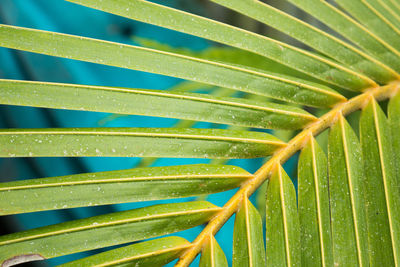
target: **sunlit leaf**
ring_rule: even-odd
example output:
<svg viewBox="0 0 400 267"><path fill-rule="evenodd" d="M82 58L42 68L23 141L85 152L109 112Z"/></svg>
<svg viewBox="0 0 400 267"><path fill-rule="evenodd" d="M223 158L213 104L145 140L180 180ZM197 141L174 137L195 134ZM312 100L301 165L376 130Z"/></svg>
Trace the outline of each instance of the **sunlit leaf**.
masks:
<svg viewBox="0 0 400 267"><path fill-rule="evenodd" d="M366 5L376 14L380 17L389 25L397 30L399 30L400 28L400 24L399 15L391 10L389 6L385 3L390 1L382 0L365 0Z"/></svg>
<svg viewBox="0 0 400 267"><path fill-rule="evenodd" d="M388 109L388 113L389 121L391 129L392 137L393 155L395 159L396 167L397 179L400 179L400 134L399 136L400 130L400 93L397 93L389 102Z"/></svg>
<svg viewBox="0 0 400 267"><path fill-rule="evenodd" d="M199 165L189 165L165 167L137 168L128 170L90 173L48 178L33 179L4 183L0 183L0 215L30 212L37 211L101 205L117 203L143 201L184 197L215 193L238 187L241 183L252 177L251 174L237 167L205 164Z"/></svg>
<svg viewBox="0 0 400 267"><path fill-rule="evenodd" d="M369 6L366 1L362 1L336 0L336 3L340 6L351 15L359 21L372 32L390 45L394 47L395 49L400 50L400 38L398 38L400 31L387 24L382 16L378 16Z"/></svg>
<svg viewBox="0 0 400 267"><path fill-rule="evenodd" d="M181 157L204 158L246 158L267 156L286 145L283 142L269 134L257 132L210 129L158 128L63 128L59 129L0 129L0 157L36 157L53 156L66 157L70 156L117 157Z"/></svg>
<svg viewBox="0 0 400 267"><path fill-rule="evenodd" d="M228 267L228 265L227 260L223 251L213 236L210 236L203 249L202 252L199 266L202 267Z"/></svg>
<svg viewBox="0 0 400 267"><path fill-rule="evenodd" d="M327 59L307 52L281 42L215 21L143 0L132 0L128 1L124 0L69 0L69 1L129 18L157 25L208 39L239 48L264 56L312 76L348 89L357 90L371 86L371 80L365 76L361 76Z"/></svg>
<svg viewBox="0 0 400 267"><path fill-rule="evenodd" d="M221 209L207 202L200 201L196 202L177 203L158 205L127 211L112 213L43 227L21 232L0 236L0 264L6 264L7 260L12 261L19 258L26 259L25 255L36 255L46 259L88 250L116 245L167 234L183 230L205 223Z"/></svg>
<svg viewBox="0 0 400 267"><path fill-rule="evenodd" d="M165 237L167 238L162 238L135 244L115 249L85 258L60 265L58 265L63 267L74 266L83 267L96 266L133 266L137 267L146 266L162 266L175 259L187 248L191 245L189 242L182 238L178 237Z"/></svg>
<svg viewBox="0 0 400 267"><path fill-rule="evenodd" d="M339 266L343 265L354 266L368 266L368 256L367 227L365 211L364 192L364 173L361 155L361 147L356 135L350 126L341 115L338 120L331 129L329 135L328 159L329 171L329 185L331 212L331 221L333 246L334 264Z"/></svg>
<svg viewBox="0 0 400 267"><path fill-rule="evenodd" d="M242 267L246 266L253 267L265 265L265 251L263 239L262 219L256 208L251 203L246 196L242 201L242 202L238 212L236 215L233 236L233 258L232 267Z"/></svg>
<svg viewBox="0 0 400 267"><path fill-rule="evenodd" d="M293 184L289 177L280 165L276 164L269 182L267 191L266 212L266 262L268 266L301 266L300 234L299 219L297 211L296 194Z"/></svg>
<svg viewBox="0 0 400 267"><path fill-rule="evenodd" d="M331 106L338 102L343 101L344 97L328 87L318 84L283 75L233 64L216 62L147 48L63 34L6 25L0 25L0 46L49 55L136 70L171 76L238 90L267 96L281 100L313 106ZM369 85L364 83L363 89Z"/></svg>
<svg viewBox="0 0 400 267"><path fill-rule="evenodd" d="M299 212L302 262L302 266L333 266L333 257L331 233L329 197L328 186L327 161L325 153L312 136L309 141L300 154L298 165L298 212Z"/></svg>
<svg viewBox="0 0 400 267"><path fill-rule="evenodd" d="M381 61L395 70L400 72L400 52L373 33L366 27L355 20L350 16L326 1L314 0L288 0L303 9L342 35L356 44Z"/></svg>
<svg viewBox="0 0 400 267"><path fill-rule="evenodd" d="M271 6L260 1L248 0L212 0L212 1L230 8L236 11L262 22L295 38L334 59L345 64L361 73L363 73L377 81L384 83L396 79L397 74L392 70L361 51L331 35L327 35L322 31L287 14Z"/></svg>
<svg viewBox="0 0 400 267"><path fill-rule="evenodd" d="M360 121L360 132L363 156L365 162L366 184L367 217L369 234L370 264L374 266L378 265L385 266L399 265L400 255L400 182L396 176L395 164L392 151L391 134L390 126L384 113L375 101L371 100L363 110Z"/></svg>
<svg viewBox="0 0 400 267"><path fill-rule="evenodd" d="M198 121L203 121L261 128L298 129L310 122L315 120L315 117L299 108L271 103L265 103L243 99L210 96L202 94L186 93L180 93L176 92L109 87L102 87L66 84L4 80L0 80L0 104L18 105L51 108L80 110L127 114L144 115L175 118Z"/></svg>

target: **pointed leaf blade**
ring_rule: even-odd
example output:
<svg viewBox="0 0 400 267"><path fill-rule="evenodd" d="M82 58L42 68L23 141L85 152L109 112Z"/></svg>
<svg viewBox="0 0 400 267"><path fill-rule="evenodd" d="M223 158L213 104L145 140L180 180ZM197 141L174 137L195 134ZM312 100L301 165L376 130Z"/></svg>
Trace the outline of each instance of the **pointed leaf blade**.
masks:
<svg viewBox="0 0 400 267"><path fill-rule="evenodd" d="M390 131L390 127L385 115L375 100L371 100L363 110L360 121L360 132L363 156L365 164L366 176L366 185L367 217L369 229L369 244L371 265L379 264L389 266L399 264L400 248L400 185L396 175L395 165L393 156Z"/></svg>
<svg viewBox="0 0 400 267"><path fill-rule="evenodd" d="M61 129L0 129L0 157L42 157L46 156L71 157L80 157L84 156L101 157L107 156L112 157L181 157L204 158L223 158L260 157L269 155L286 144L269 134L257 132L210 129L158 128L63 128Z"/></svg>
<svg viewBox="0 0 400 267"><path fill-rule="evenodd" d="M264 128L298 129L315 120L315 117L299 108L271 103L265 103L243 99L209 96L202 94L172 92L160 90L147 90L123 88L76 85L68 84L18 81L0 79L0 103L2 104L80 110L126 114L166 117L197 121L203 121L251 127Z"/></svg>
<svg viewBox="0 0 400 267"><path fill-rule="evenodd" d="M400 93L398 93L389 101L388 110L388 114L392 137L393 155L397 164L396 165L396 171L398 179L400 179L400 152L399 154L400 148L400 135L398 134L400 131Z"/></svg>
<svg viewBox="0 0 400 267"><path fill-rule="evenodd" d="M395 71L361 51L331 35L327 34L321 30L306 23L267 4L260 1L246 0L212 0L212 1L232 9L270 26L289 35L294 38L304 43L318 51L332 58L361 73L365 73L369 77L382 83L386 83L396 79L398 75Z"/></svg>
<svg viewBox="0 0 400 267"><path fill-rule="evenodd" d="M300 235L299 220L297 211L296 194L293 184L289 177L280 165L276 164L269 182L267 191L266 214L266 261L267 265L276 266L300 266L301 262L300 239Z"/></svg>
<svg viewBox="0 0 400 267"><path fill-rule="evenodd" d="M321 148L312 136L309 141L300 154L298 165L298 199L302 257L302 266L333 266L333 257L330 220L330 211L328 186L327 161L326 156Z"/></svg>
<svg viewBox="0 0 400 267"><path fill-rule="evenodd" d="M373 82L368 78L343 67L331 61L278 41L235 27L168 7L156 4L148 1L138 0L124 1L126 0L69 0L69 1L124 17L149 23L204 38L242 49L261 55L281 63L285 65L314 77L339 86L353 90L357 90L371 86Z"/></svg>
<svg viewBox="0 0 400 267"><path fill-rule="evenodd" d="M331 28L359 46L379 60L397 71L400 71L400 62L399 60L400 52L373 33L367 28L342 11L326 1L314 0L288 0L293 3L321 21Z"/></svg>
<svg viewBox="0 0 400 267"><path fill-rule="evenodd" d="M329 186L330 196L333 252L335 265L368 266L367 227L365 213L364 190L364 174L362 165L360 144L356 135L344 118L341 115L338 120L331 129L329 133L328 144Z"/></svg>
<svg viewBox="0 0 400 267"><path fill-rule="evenodd" d="M263 238L262 222L261 217L257 210L246 197L243 200L240 208L236 215L234 227L233 240L233 260L232 265L233 267L254 266L265 266L265 254Z"/></svg>
<svg viewBox="0 0 400 267"><path fill-rule="evenodd" d="M154 73L195 81L266 96L290 102L314 106L331 106L345 99L340 94L326 86L282 75L233 64L218 62L146 48L76 36L38 30L5 25L0 25L0 46L48 55L67 58L100 64Z"/></svg>
<svg viewBox="0 0 400 267"><path fill-rule="evenodd" d="M0 215L4 215L49 210L120 203L166 199L195 196L220 192L235 188L253 176L239 167L230 166L203 164L195 165L143 168L138 168L126 170L79 174L75 175L46 178L32 179L13 182L0 183Z"/></svg>
<svg viewBox="0 0 400 267"><path fill-rule="evenodd" d="M186 249L192 244L180 237L166 237L135 244L115 249L78 260L64 264L58 266L62 267L85 266L138 266L163 266L175 259Z"/></svg>
<svg viewBox="0 0 400 267"><path fill-rule="evenodd" d="M202 251L199 267L228 267L228 263L225 255L223 251L213 236L210 236Z"/></svg>
<svg viewBox="0 0 400 267"><path fill-rule="evenodd" d="M392 46L399 51L400 49L400 40L398 37L400 31L392 26L387 24L384 17L378 16L366 1L356 1L340 0L336 0L337 4L359 21L372 32L378 36L387 43Z"/></svg>
<svg viewBox="0 0 400 267"><path fill-rule="evenodd" d="M400 29L400 24L399 15L392 11L388 5L386 5L385 1L379 0L366 0L365 2L374 13L379 17L384 18L385 23L398 30Z"/></svg>
<svg viewBox="0 0 400 267"><path fill-rule="evenodd" d="M209 203L204 201L198 201L194 202L178 203L157 205L134 210L112 213L79 220L52 225L12 234L6 235L0 237L0 264L4 264L5 261L28 255L38 255L46 259L88 250L136 241L180 231L205 223L217 213L221 209Z"/></svg>

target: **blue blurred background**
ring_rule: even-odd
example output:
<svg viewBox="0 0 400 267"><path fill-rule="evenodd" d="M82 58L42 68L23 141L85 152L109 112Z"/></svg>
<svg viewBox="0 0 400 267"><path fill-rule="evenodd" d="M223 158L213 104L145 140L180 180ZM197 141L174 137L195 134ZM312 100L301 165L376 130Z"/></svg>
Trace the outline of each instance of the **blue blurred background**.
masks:
<svg viewBox="0 0 400 267"><path fill-rule="evenodd" d="M132 40L133 36L151 39L176 47L183 47L198 51L206 49L214 44L202 39L115 16L59 0L0 0L0 23L46 30L71 34L131 44L135 44ZM65 59L0 48L0 78L57 82L153 89L167 89L181 82L179 79ZM172 127L177 120L137 116L109 116L111 114L22 107L0 105L0 128L27 128L88 127ZM140 158L21 158L17 159L0 159L0 181L46 177L88 172L113 170L131 168L140 162ZM115 211L137 208L169 201L151 201L153 202L131 203L117 205L44 212L2 217L0 232L4 234ZM232 218L217 235L217 239L231 263L233 219ZM200 1L161 1L164 4L204 15L206 10ZM25 265L28 266L51 266L102 251L98 250ZM152 166L163 166L209 162L206 160L176 159L159 159ZM230 161L229 164L240 166L253 173L261 165L261 160L257 160L240 160ZM221 206L234 194L235 190L210 196L208 200L217 205ZM203 228L198 227L178 234L192 241ZM206 123L197 123L194 127L225 127L221 125L213 125ZM186 201L195 199L191 198L173 201Z"/></svg>

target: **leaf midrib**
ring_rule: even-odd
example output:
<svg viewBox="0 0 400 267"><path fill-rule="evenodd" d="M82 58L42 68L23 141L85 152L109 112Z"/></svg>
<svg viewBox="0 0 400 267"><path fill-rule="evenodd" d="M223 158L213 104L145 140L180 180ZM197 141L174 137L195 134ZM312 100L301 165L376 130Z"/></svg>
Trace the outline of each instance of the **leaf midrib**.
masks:
<svg viewBox="0 0 400 267"><path fill-rule="evenodd" d="M117 264L120 264L139 259L148 257L155 256L170 252L184 250L194 245L190 243L170 248L163 249L153 252L146 253L130 257L126 257L122 259L107 262L107 263L96 265L96 267L102 267L113 266Z"/></svg>
<svg viewBox="0 0 400 267"><path fill-rule="evenodd" d="M252 246L251 231L250 227L251 227L249 215L249 205L247 196L244 196L243 203L245 215L246 231L247 244L248 250L248 254L249 266L252 267L253 265L253 255Z"/></svg>
<svg viewBox="0 0 400 267"><path fill-rule="evenodd" d="M201 213L205 213L216 212L221 210L221 208L214 208L210 207L210 208L187 211L174 212L163 214L154 214L146 216L138 217L131 219L127 219L110 222L106 222L78 227L61 230L38 234L26 237L18 238L4 241L0 241L0 246L13 244L16 243L50 236L87 230L104 227L112 225L121 225L121 224L137 222L142 221L149 221L151 220L182 215Z"/></svg>
<svg viewBox="0 0 400 267"><path fill-rule="evenodd" d="M381 134L379 128L379 122L377 111L377 105L375 101L372 101L372 106L374 118L374 122L377 138L378 143L379 157L381 165L381 169L382 177L384 188L386 206L387 208L388 218L390 230L391 241L393 249L393 256L395 264L395 266L398 266L398 262L396 250L396 244L394 240L393 226L390 201L389 202L389 197L387 181L386 170L386 165L384 161L383 154L383 148L381 138Z"/></svg>
<svg viewBox="0 0 400 267"><path fill-rule="evenodd" d="M277 162L276 167L277 169L278 167L278 177L280 189L281 207L282 212L282 216L284 232L285 247L287 264L288 266L292 266L291 262L289 241L288 230L287 221L286 206L286 202L284 194L282 171L281 167Z"/></svg>
<svg viewBox="0 0 400 267"><path fill-rule="evenodd" d="M347 138L344 126L344 117L340 113L339 121L343 142L343 147L345 158L346 169L347 175L347 179L349 187L351 204L353 220L353 224L356 242L357 252L357 256L358 262L360 266L363 266L362 262L361 249L359 234L358 229L358 221L357 214L355 208L354 192L352 180L352 175L350 169L352 165L350 164L349 157L349 153L347 145Z"/></svg>
<svg viewBox="0 0 400 267"><path fill-rule="evenodd" d="M319 186L318 175L316 157L315 143L314 145L315 140L311 134L310 139L310 140L312 155L312 166L314 179L315 189L316 201L317 209L318 225L320 245L320 251L321 255L322 265L324 267L326 266L325 249L324 245L325 245L323 232L322 225L322 214L320 200Z"/></svg>
<svg viewBox="0 0 400 267"><path fill-rule="evenodd" d="M29 84L46 85L51 85L69 88L80 88L88 90L97 90L118 92L125 93L138 94L154 96L167 97L176 99L180 99L191 100L206 103L212 103L246 108L256 110L266 111L288 115L296 116L314 120L317 119L313 115L302 112L297 112L278 109L270 107L261 106L253 105L246 103L242 103L219 99L212 98L205 95L201 97L194 94L188 95L189 93L184 94L174 93L166 91L165 92L161 91L150 90L123 88L114 87L94 86L88 86L76 84L50 83L52 82L35 82L21 81L5 79L0 79L0 82L23 83Z"/></svg>
<svg viewBox="0 0 400 267"><path fill-rule="evenodd" d="M126 136L149 137L174 138L191 139L208 140L231 141L251 143L255 143L270 144L281 146L287 145L284 142L278 141L263 140L259 139L247 138L229 137L219 136L194 135L186 134L160 133L151 133L139 132L141 133L133 132L113 132L91 131L44 131L39 130L35 131L0 131L0 135L16 135L14 136L23 135L81 135L98 136L102 135L109 136Z"/></svg>
<svg viewBox="0 0 400 267"><path fill-rule="evenodd" d="M348 49L378 65L390 72L390 73L398 78L400 78L400 74L398 73L390 67L371 56L361 50L354 47L340 39L332 35L330 35L323 31L311 25L306 23L303 21L284 12L276 8L272 7L267 4L260 1L256 1L258 3L272 9L280 14L297 22L311 30L316 32L340 44L344 47Z"/></svg>
<svg viewBox="0 0 400 267"><path fill-rule="evenodd" d="M238 67L237 65L231 64L226 64L215 61L199 58L189 56L150 48L136 46L130 45L109 41L92 38L85 37L62 33L58 33L35 29L15 26L0 24L0 27L15 29L22 31L29 31L44 34L50 34L59 38L65 37L74 39L84 40L88 42L100 44L107 44L117 46L121 49L125 48L128 49L133 49L139 51L145 51L154 54L158 54L167 56L177 58L188 60L194 62L202 63L249 74L265 78L283 82L295 86L300 86L308 89L315 92L322 93L328 95L334 96L336 98L343 100L343 96L341 94L328 90L324 90L320 88L304 83L297 81L290 80L280 76L269 74L264 71L255 71L251 69ZM34 52L47 55L54 55L48 52ZM108 65L100 62L96 62L95 64ZM31 51L30 49L25 51ZM63 58L66 56L62 56Z"/></svg>
<svg viewBox="0 0 400 267"><path fill-rule="evenodd" d="M165 180L195 179L205 179L224 178L224 179L237 178L248 179L254 176L250 175L242 174L216 174L214 175L186 175L164 176L144 177L112 178L99 180L93 179L94 180L71 181L66 181L54 183L44 183L32 185L11 186L7 187L0 187L0 191L17 190L39 188L53 187L62 186L82 185L89 184L91 185L107 183L124 182L140 182L144 181Z"/></svg>

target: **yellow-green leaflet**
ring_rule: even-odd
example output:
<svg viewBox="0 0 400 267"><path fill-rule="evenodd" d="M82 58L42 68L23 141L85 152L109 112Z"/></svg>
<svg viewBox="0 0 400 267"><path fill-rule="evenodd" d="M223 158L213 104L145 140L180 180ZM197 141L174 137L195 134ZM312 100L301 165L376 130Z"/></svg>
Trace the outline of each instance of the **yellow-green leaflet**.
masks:
<svg viewBox="0 0 400 267"><path fill-rule="evenodd" d="M337 4L359 21L372 32L379 37L384 41L395 48L395 49L400 50L400 40L399 35L400 31L392 25L387 23L387 21L384 17L377 15L376 11L365 1L336 0Z"/></svg>
<svg viewBox="0 0 400 267"><path fill-rule="evenodd" d="M195 196L220 192L235 188L253 176L239 167L219 165L201 164L198 165L190 165L163 167L139 168L117 171L99 172L47 178L33 179L4 183L0 183L0 215L69 208L102 205L118 203L143 201Z"/></svg>
<svg viewBox="0 0 400 267"><path fill-rule="evenodd" d="M400 52L372 32L367 28L342 11L326 1L314 0L288 0L312 15L336 31L362 48L376 58L388 66L389 66L398 72L400 71Z"/></svg>
<svg viewBox="0 0 400 267"><path fill-rule="evenodd" d="M384 1L380 1L380 3L386 10L386 11L392 15L392 18L398 21L400 21L400 17L399 14L400 10L400 6L399 3L395 3L394 0L382 0ZM399 28L398 26L397 28Z"/></svg>
<svg viewBox="0 0 400 267"><path fill-rule="evenodd" d="M265 251L263 239L262 219L256 208L252 204L246 196L242 201L240 208L236 215L233 236L233 258L232 267L256 267L265 265Z"/></svg>
<svg viewBox="0 0 400 267"><path fill-rule="evenodd" d="M261 128L295 129L299 129L308 123L314 121L315 117L299 108L271 103L266 103L244 99L210 96L202 94L175 92L160 90L146 90L125 88L90 86L68 84L4 80L0 80L0 104L16 105L90 111L154 116L193 120Z"/></svg>
<svg viewBox="0 0 400 267"><path fill-rule="evenodd" d="M172 236L144 242L122 247L88 257L63 264L58 266L67 267L83 267L100 266L104 267L109 266L133 266L137 267L152 266L163 266L176 258L187 248L191 245L188 241L180 237L176 237Z"/></svg>
<svg viewBox="0 0 400 267"><path fill-rule="evenodd" d="M352 90L360 90L363 88L372 86L374 82L369 78L344 67L324 57L321 57L282 42L269 38L225 24L178 10L142 0L69 0L69 1L107 12L182 32L190 34L215 41L252 52L274 60L316 78L338 86Z"/></svg>
<svg viewBox="0 0 400 267"><path fill-rule="evenodd" d="M338 120L332 127L329 134L328 156L329 176L329 186L331 209L331 220L334 264L338 266L348 265L349 266L368 266L368 256L367 225L365 213L364 190L365 182L364 173L361 155L361 147L357 137L351 127L341 115Z"/></svg>
<svg viewBox="0 0 400 267"><path fill-rule="evenodd" d="M283 142L271 135L258 132L211 129L165 128L62 128L58 129L0 129L0 157L43 157L48 156L67 157L71 156L78 157L86 156L97 157L170 157L205 158L248 158L268 156L276 150L285 146Z"/></svg>
<svg viewBox="0 0 400 267"><path fill-rule="evenodd" d="M379 17L381 17L384 22L389 25L396 30L400 30L400 25L399 14L396 13L391 10L389 6L384 2L386 1L378 0L365 0L366 5Z"/></svg>
<svg viewBox="0 0 400 267"><path fill-rule="evenodd" d="M397 179L400 179L400 124L400 116L397 114L400 114L400 94L399 92L389 101L388 110L388 114L390 126L391 128L392 138L393 156L395 157L396 169Z"/></svg>
<svg viewBox="0 0 400 267"><path fill-rule="evenodd" d="M292 77L238 65L218 62L146 48L77 36L6 25L0 25L0 46L49 55L130 69L171 76L238 90L251 93L258 94L285 101L319 107L330 106L344 100L343 96L326 86ZM368 81L362 85L362 89L373 85Z"/></svg>
<svg viewBox="0 0 400 267"><path fill-rule="evenodd" d="M52 225L7 235L0 236L0 264L4 264L6 260L14 260L21 255L37 255L45 259L88 250L116 245L163 235L184 230L204 223L214 216L220 209L212 204L204 201L194 201L196 202L175 203L158 205L127 211L118 212Z"/></svg>
<svg viewBox="0 0 400 267"><path fill-rule="evenodd" d="M135 36L132 37L133 41L141 46L160 50L173 53L195 57L213 61L227 62L239 65L247 66L263 70L273 70L274 73L280 73L285 75L297 77L301 79L317 82L321 82L322 81L304 73L291 68L271 59L248 51L233 47L225 46L212 46L200 51L191 50L180 47L176 47L150 39ZM187 86L184 90L189 88L191 86ZM333 86L330 83L329 86Z"/></svg>
<svg viewBox="0 0 400 267"><path fill-rule="evenodd" d="M279 164L276 164L269 182L267 191L266 212L266 262L268 266L280 266L284 267L301 266L301 261L300 232L299 223L299 219L297 211L296 194L293 184L290 178Z"/></svg>
<svg viewBox="0 0 400 267"><path fill-rule="evenodd" d="M217 242L215 238L211 235L202 250L201 255L199 267L228 267L228 263L225 255L223 251Z"/></svg>
<svg viewBox="0 0 400 267"><path fill-rule="evenodd" d="M230 8L236 11L255 19L287 34L295 38L326 55L367 76L381 83L386 83L396 79L400 76L393 70L368 55L335 37L327 34L323 31L308 24L273 7L260 1L248 0L212 0L212 1Z"/></svg>
<svg viewBox="0 0 400 267"><path fill-rule="evenodd" d="M322 149L313 137L311 137L307 144L302 150L299 158L298 167L298 209L300 225L301 253L301 258L302 266L325 266L323 267L333 266L333 257L331 233L329 195L328 188L327 159L325 154Z"/></svg>
<svg viewBox="0 0 400 267"><path fill-rule="evenodd" d="M399 266L400 255L400 182L396 176L396 171L392 148L391 135L391 130L387 118L375 100L371 100L362 111L360 122L360 132L363 156L365 164L365 174L367 210L367 218L369 230L369 238L370 264L373 266ZM398 154L400 151L393 151Z"/></svg>

